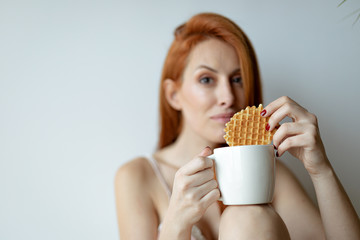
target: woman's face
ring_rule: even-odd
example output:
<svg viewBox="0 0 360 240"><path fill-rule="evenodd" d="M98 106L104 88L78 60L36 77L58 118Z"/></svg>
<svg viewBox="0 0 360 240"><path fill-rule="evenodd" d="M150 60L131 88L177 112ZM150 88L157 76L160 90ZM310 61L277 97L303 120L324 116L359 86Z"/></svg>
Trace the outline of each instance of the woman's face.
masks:
<svg viewBox="0 0 360 240"><path fill-rule="evenodd" d="M177 94L181 108L184 123L183 127L183 131L197 134L209 142L218 143L225 143L223 138L225 123L229 121L233 114L244 107L244 93L239 60L235 50L232 46L222 41L215 39L209 39L198 44L194 48L189 56L187 64L184 70L182 84Z"/></svg>

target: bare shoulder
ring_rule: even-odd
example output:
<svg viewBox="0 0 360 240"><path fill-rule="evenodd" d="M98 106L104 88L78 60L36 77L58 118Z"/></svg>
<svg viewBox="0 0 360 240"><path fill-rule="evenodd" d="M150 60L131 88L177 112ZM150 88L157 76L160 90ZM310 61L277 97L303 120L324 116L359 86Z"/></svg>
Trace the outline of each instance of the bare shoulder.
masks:
<svg viewBox="0 0 360 240"><path fill-rule="evenodd" d="M121 185L129 186L129 182L131 186L135 186L140 187L145 185L148 181L151 176L151 169L149 163L147 159L143 157L140 157L133 159L130 161L121 166L117 171L115 175L115 185L118 186L123 186Z"/></svg>
<svg viewBox="0 0 360 240"><path fill-rule="evenodd" d="M120 235L120 239L155 239L155 237L149 238L149 236L156 236L157 231L158 221L151 194L154 173L152 173L151 165L146 158L140 157L141 158L136 158L122 165L117 171L115 175L115 193L117 213Z"/></svg>

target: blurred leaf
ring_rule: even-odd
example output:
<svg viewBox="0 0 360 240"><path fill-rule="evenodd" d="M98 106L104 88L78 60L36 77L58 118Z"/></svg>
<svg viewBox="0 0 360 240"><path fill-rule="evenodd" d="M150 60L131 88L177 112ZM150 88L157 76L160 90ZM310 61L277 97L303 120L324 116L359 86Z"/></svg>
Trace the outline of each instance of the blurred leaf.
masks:
<svg viewBox="0 0 360 240"><path fill-rule="evenodd" d="M347 1L345 0L344 0L337 6L339 7L345 2Z"/></svg>
<svg viewBox="0 0 360 240"><path fill-rule="evenodd" d="M360 10L360 8L358 8L358 9L349 14L342 19L346 19L358 13L359 11L360 13ZM356 18L356 19L353 24L355 24L360 18L360 14L359 13Z"/></svg>
<svg viewBox="0 0 360 240"><path fill-rule="evenodd" d="M360 13L359 13L354 23L352 24L355 24L360 18Z"/></svg>
<svg viewBox="0 0 360 240"><path fill-rule="evenodd" d="M358 13L359 11L360 13L360 9L360 8L356 10L344 17L343 19L345 19L354 15ZM357 20L358 22L360 18L360 14L359 13L356 18L353 24L353 25L357 23ZM344 2L345 4L346 0L342 0L342 2L337 6L340 7Z"/></svg>

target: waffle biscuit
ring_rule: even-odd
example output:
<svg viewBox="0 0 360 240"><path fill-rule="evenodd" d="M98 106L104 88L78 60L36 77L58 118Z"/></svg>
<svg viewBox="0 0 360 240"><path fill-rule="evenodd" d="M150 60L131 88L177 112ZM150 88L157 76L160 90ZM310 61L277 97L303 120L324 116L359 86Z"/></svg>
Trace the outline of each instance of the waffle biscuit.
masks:
<svg viewBox="0 0 360 240"><path fill-rule="evenodd" d="M266 145L271 143L273 136L277 129L276 128L270 132L266 130L266 126L270 117L263 117L259 114L263 111L263 107L261 103L257 109L256 106L249 107L249 106L234 115L226 125L224 138L229 146L250 145Z"/></svg>

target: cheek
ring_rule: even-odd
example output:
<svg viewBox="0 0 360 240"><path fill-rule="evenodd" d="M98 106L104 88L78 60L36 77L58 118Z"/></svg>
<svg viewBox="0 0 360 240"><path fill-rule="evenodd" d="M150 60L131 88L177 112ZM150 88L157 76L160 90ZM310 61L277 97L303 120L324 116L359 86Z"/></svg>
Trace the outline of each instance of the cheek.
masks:
<svg viewBox="0 0 360 240"><path fill-rule="evenodd" d="M190 86L192 87L184 88L184 90L182 96L183 107L183 111L187 111L187 109L191 109L194 111L203 111L213 104L212 101L212 94L207 91L196 86Z"/></svg>
<svg viewBox="0 0 360 240"><path fill-rule="evenodd" d="M235 91L236 101L236 107L240 109L242 109L246 107L245 96L244 90L241 88L242 89L238 89Z"/></svg>

